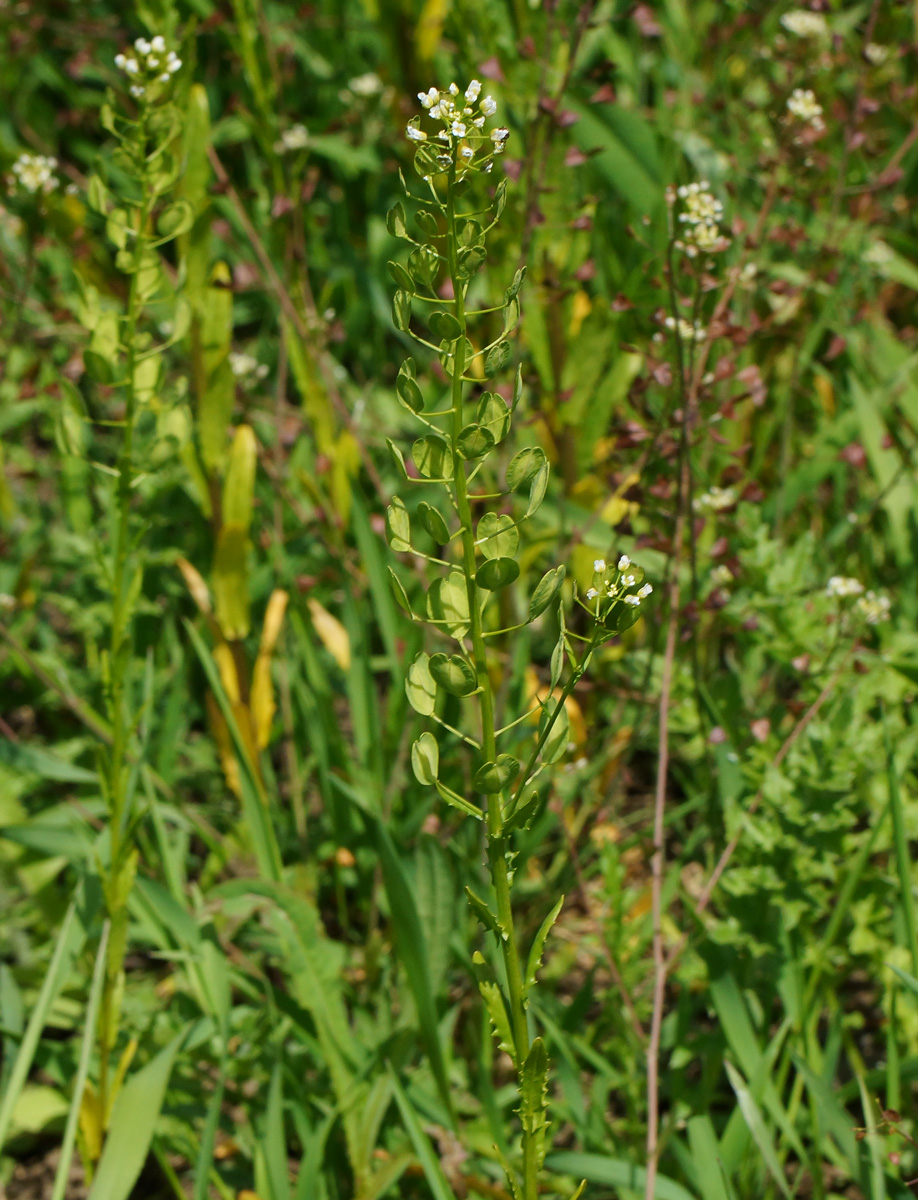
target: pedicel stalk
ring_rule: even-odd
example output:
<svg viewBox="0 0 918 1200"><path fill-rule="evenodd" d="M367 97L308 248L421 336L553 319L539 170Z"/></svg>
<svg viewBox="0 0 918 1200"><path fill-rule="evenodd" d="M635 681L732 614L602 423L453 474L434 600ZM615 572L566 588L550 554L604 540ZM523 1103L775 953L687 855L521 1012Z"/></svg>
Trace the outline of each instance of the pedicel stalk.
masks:
<svg viewBox="0 0 918 1200"><path fill-rule="evenodd" d="M496 448L507 439L522 392L522 373L518 369L510 403L483 385L506 368L512 355L509 336L518 322L524 269L519 270L499 303L487 302L477 277L486 259L486 237L503 213L507 184L503 179L481 207L474 207L477 177L490 173L509 136L505 127L486 128L498 106L475 79L462 94L455 84L418 95L435 128L426 130L419 115L408 124L407 137L416 144L415 167L426 188L414 217L420 239L409 233L405 208L399 203L388 214L388 231L411 245L406 263L388 263L397 288L393 301L394 325L438 357L449 380L447 397L424 397L411 357L400 366L397 397L425 429L410 451L418 478L409 477L401 450L389 442L405 485L438 489L445 503L408 505L396 496L387 510L387 531L391 550L421 557L433 568L423 614L414 611L399 576L390 568L396 598L414 620L424 622L452 643L448 652L419 653L408 672L406 687L411 705L474 753L474 798L458 794L440 776L440 744L432 732L423 732L412 748L412 765L419 782L434 787L445 802L484 824L492 902L469 892L469 902L485 930L495 934L504 972L493 970L479 952L475 956L479 986L496 1035L518 1071L521 1144L518 1162L504 1164L515 1200L536 1200L548 1126L548 1058L542 1037L532 1037L527 1009L546 940L564 899L560 897L543 922L524 962L512 912L513 836L528 826L540 808L539 775L567 751L569 731L566 703L600 642L634 623L650 585L641 586L643 573L623 555L614 569L597 559L592 584L581 604L587 635L568 628L560 602L565 567L549 568L530 595L524 621L502 628L498 593L518 580L521 533L546 496L550 466L541 447L524 447L508 462L502 488L495 483ZM550 663L548 692L500 726L488 647L547 615L560 629ZM463 722L473 733L449 725L441 715L447 696L462 698ZM487 341L472 331L492 322L495 336ZM416 548L417 534L433 543L433 553ZM428 333L417 332L416 308Z"/></svg>
<svg viewBox="0 0 918 1200"><path fill-rule="evenodd" d="M138 867L134 833L144 811L135 801L140 748L136 734L141 714L139 692L133 670L133 625L144 576L135 511L135 496L145 460L167 411L161 398L164 350L187 334L190 313L165 276L158 250L190 226L192 214L186 201L167 202L181 166L170 151L181 128L181 113L171 99L173 78L182 64L161 35L138 39L131 50L116 57L115 64L128 78L131 100L122 105L111 92L101 110L102 125L117 140L108 187L99 173L91 178L88 189L89 206L105 218L107 236L116 249L115 266L129 278L128 296L121 312L84 282L81 320L91 335L83 356L88 377L98 386L93 413L110 419L96 421L120 430L120 445L114 467L97 464L112 481L110 538L101 551L111 603L110 632L99 662L111 737L98 751L100 786L107 808L108 845L98 863L110 926L99 1020L99 1070L97 1086L87 1084L82 1124L84 1157L91 1163L99 1157L116 1092L126 1073L132 1051L129 1045L115 1071L111 1062L119 1031L128 927L128 900ZM157 342L145 323L161 328L168 317L172 324L168 337ZM104 412L114 395L123 401L121 412Z"/></svg>

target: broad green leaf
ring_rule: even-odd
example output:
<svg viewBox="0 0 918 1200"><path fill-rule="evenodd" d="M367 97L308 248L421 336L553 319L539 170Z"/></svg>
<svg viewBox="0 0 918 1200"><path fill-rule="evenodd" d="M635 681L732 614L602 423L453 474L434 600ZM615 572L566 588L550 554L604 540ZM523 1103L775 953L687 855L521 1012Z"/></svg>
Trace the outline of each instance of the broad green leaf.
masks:
<svg viewBox="0 0 918 1200"><path fill-rule="evenodd" d="M421 501L418 507L418 515L424 527L438 545L446 545L450 539L449 529L440 511L425 501Z"/></svg>
<svg viewBox="0 0 918 1200"><path fill-rule="evenodd" d="M420 475L428 479L447 479L453 476L453 458L449 445L443 437L431 434L415 441L412 448L412 459Z"/></svg>
<svg viewBox="0 0 918 1200"><path fill-rule="evenodd" d="M408 332L411 318L411 296L409 292L399 288L395 293L393 300L393 321L397 329L402 332Z"/></svg>
<svg viewBox="0 0 918 1200"><path fill-rule="evenodd" d="M493 795L499 793L513 781L519 773L520 767L519 761L509 754L504 753L499 755L495 761L488 761L482 764L477 771L474 778L474 784L476 789L489 795Z"/></svg>
<svg viewBox="0 0 918 1200"><path fill-rule="evenodd" d="M486 355L484 368L486 377L491 378L504 369L511 359L511 344L503 337Z"/></svg>
<svg viewBox="0 0 918 1200"><path fill-rule="evenodd" d="M439 749L437 741L430 732L424 731L412 746L411 755L412 768L416 777L420 783L431 786L436 783L439 770Z"/></svg>
<svg viewBox="0 0 918 1200"><path fill-rule="evenodd" d="M472 460L482 457L495 445L494 438L490 431L484 427L476 424L469 424L462 429L457 440L457 444L460 454L467 460Z"/></svg>
<svg viewBox="0 0 918 1200"><path fill-rule="evenodd" d="M427 318L428 326L435 337L441 340L451 342L460 337L463 329L455 316L450 313L442 311L432 311Z"/></svg>
<svg viewBox="0 0 918 1200"><path fill-rule="evenodd" d="M486 560L476 573L476 583L482 588L492 591L498 590L511 584L519 577L520 569L518 562L513 558L499 557Z"/></svg>
<svg viewBox="0 0 918 1200"><path fill-rule="evenodd" d="M408 552L411 548L411 531L409 515L403 501L396 495L387 509L387 530L389 546L395 553Z"/></svg>
<svg viewBox="0 0 918 1200"><path fill-rule="evenodd" d="M457 696L469 696L478 689L478 681L473 669L465 659L458 655L448 656L442 652L432 655L429 661L429 671L436 683L450 693Z"/></svg>
<svg viewBox="0 0 918 1200"><path fill-rule="evenodd" d="M422 651L418 654L409 668L406 677L405 688L408 699L413 709L421 715L429 716L435 712L436 691L436 684L430 670L430 661L426 653Z"/></svg>
<svg viewBox="0 0 918 1200"><path fill-rule="evenodd" d="M507 487L511 491L517 491L536 476L542 467L547 464L547 459L544 451L538 447L526 447L515 455L508 466L506 476Z"/></svg>
<svg viewBox="0 0 918 1200"><path fill-rule="evenodd" d="M447 576L438 578L429 589L427 601L429 615L434 619L443 622L446 629L455 638L465 638L469 625L469 605L468 590L464 574L457 568L452 568Z"/></svg>
<svg viewBox="0 0 918 1200"><path fill-rule="evenodd" d="M507 514L486 513L478 523L476 534L476 544L485 558L514 558L519 547L520 537L518 527L512 517Z"/></svg>
<svg viewBox="0 0 918 1200"><path fill-rule="evenodd" d="M511 422L511 414L506 402L501 396L491 392L485 392L479 400L477 415L477 423L490 433L495 443L501 442L509 431Z"/></svg>
<svg viewBox="0 0 918 1200"><path fill-rule="evenodd" d="M546 572L535 589L530 600L528 618L533 620L546 610L559 593L565 577L565 567L561 565Z"/></svg>

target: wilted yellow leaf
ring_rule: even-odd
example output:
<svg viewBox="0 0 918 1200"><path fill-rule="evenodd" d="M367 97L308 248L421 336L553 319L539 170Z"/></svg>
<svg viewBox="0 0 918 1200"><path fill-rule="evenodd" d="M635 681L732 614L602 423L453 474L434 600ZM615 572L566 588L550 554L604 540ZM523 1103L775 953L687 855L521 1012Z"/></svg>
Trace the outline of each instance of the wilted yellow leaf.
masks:
<svg viewBox="0 0 918 1200"><path fill-rule="evenodd" d="M209 615L212 611L210 592L204 579L194 566L183 557L179 557L176 561L191 596L199 610L202 614Z"/></svg>
<svg viewBox="0 0 918 1200"><path fill-rule="evenodd" d="M209 691L205 697L208 720L217 749L222 769L228 786L235 796L241 797L241 788L239 770L230 734L227 726L215 697Z"/></svg>
<svg viewBox="0 0 918 1200"><path fill-rule="evenodd" d="M569 336L574 339L579 333L583 322L592 310L592 303L588 294L582 289L576 292L572 300L571 317L569 328Z"/></svg>
<svg viewBox="0 0 918 1200"><path fill-rule="evenodd" d="M213 651L213 656L218 669L223 687L230 702L234 704L240 701L241 693L236 664L230 648L226 642L221 640L215 647Z"/></svg>
<svg viewBox="0 0 918 1200"><path fill-rule="evenodd" d="M315 599L308 599L308 605L314 628L320 639L342 670L348 670L351 662L349 637L344 626Z"/></svg>
<svg viewBox="0 0 918 1200"><path fill-rule="evenodd" d="M223 526L218 536L213 575L213 585L217 621L224 636L229 641L240 640L248 634L250 626L247 566L248 536L245 528L237 524Z"/></svg>
<svg viewBox="0 0 918 1200"><path fill-rule="evenodd" d="M258 749L264 749L268 744L276 708L271 670L271 654L259 653L254 666L250 703L250 711Z"/></svg>
<svg viewBox="0 0 918 1200"><path fill-rule="evenodd" d="M104 1132L102 1111L99 1097L92 1082L87 1080L82 1098L79 1115L79 1126L85 1143L87 1154L91 1161L97 1162L101 1154L103 1136Z"/></svg>
<svg viewBox="0 0 918 1200"><path fill-rule="evenodd" d="M285 590L275 589L270 596L266 610L260 643L260 654L272 654L279 636L289 596Z"/></svg>

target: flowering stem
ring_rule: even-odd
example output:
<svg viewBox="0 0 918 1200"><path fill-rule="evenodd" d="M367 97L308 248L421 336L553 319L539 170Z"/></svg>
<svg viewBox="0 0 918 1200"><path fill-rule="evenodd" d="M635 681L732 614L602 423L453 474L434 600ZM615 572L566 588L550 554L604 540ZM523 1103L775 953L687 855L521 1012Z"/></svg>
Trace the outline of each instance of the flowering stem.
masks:
<svg viewBox="0 0 918 1200"><path fill-rule="evenodd" d="M481 615L481 595L476 579L476 548L471 507L469 502L465 461L459 451L459 439L463 424L463 374L465 366L467 318L465 308L466 282L460 277L454 193L456 173L454 164L450 169L446 203L448 263L454 298L454 312L461 331L453 346L451 447L453 451L455 504L462 530L462 552L468 599L473 660L479 688L483 760L493 763L497 757L494 695L488 672L486 650ZM517 1062L521 1069L530 1049L521 963L513 918L507 857L508 844L504 831L500 792L487 795L486 821L488 862L503 936L499 939L507 978L510 1017ZM538 1147L534 1134L523 1128L523 1152L524 1200L537 1200Z"/></svg>

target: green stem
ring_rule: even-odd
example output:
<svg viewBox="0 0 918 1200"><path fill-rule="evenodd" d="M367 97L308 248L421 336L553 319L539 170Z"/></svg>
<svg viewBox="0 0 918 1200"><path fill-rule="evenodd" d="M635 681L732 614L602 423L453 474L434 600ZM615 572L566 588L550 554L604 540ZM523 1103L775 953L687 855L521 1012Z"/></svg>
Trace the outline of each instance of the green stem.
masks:
<svg viewBox="0 0 918 1200"><path fill-rule="evenodd" d="M123 840L128 787L128 745L131 729L128 699L129 656L131 633L132 587L130 549L130 515L133 480L133 446L136 405L134 378L137 361L135 345L141 304L138 291L138 270L131 275L125 330L126 364L124 433L118 460L117 504L118 508L112 579L112 619L108 671L111 735L106 774L109 811L110 865L104 887L112 933L106 948L106 963L99 1032L99 1090L101 1110L105 1121L110 1107L109 1083L112 1051L116 1039L120 1012L120 995L127 936L127 901L132 882L133 860ZM135 247L135 268L142 258L151 205L144 181L144 198L139 211ZM146 130L142 119L139 137L145 155Z"/></svg>
<svg viewBox="0 0 918 1200"><path fill-rule="evenodd" d="M463 378L466 350L465 282L460 278L454 196L455 170L455 165L450 170L446 202L448 262L454 297L455 313L461 332L454 344L452 380L452 443L456 510L462 527L463 566L467 587L473 660L479 685L483 760L494 762L497 756L494 694L489 677L481 613L481 598L476 579L476 546L464 459L459 455L458 443L463 424ZM507 857L508 841L504 834L500 793L487 795L487 855L498 911L498 918L505 936L500 940L507 980L511 1022L518 1063L521 1069L530 1048L521 963L513 918ZM537 1200L537 1142L525 1129L523 1133L524 1200Z"/></svg>

